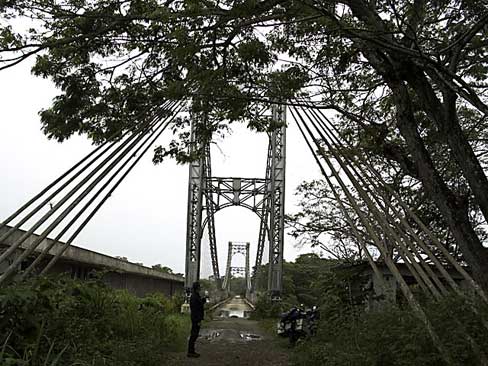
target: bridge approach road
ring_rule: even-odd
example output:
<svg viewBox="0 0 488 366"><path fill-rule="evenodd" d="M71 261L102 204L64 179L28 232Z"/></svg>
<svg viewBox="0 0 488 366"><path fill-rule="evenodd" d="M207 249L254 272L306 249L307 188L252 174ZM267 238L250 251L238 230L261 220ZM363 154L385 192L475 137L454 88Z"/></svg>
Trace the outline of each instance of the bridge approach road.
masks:
<svg viewBox="0 0 488 366"><path fill-rule="evenodd" d="M212 315L212 320L204 323L196 347L202 357L195 359L188 359L185 354L174 355L171 365L227 366L282 366L289 365L289 356L288 351L282 342L274 336L264 331L258 321L245 319L239 315L252 309L242 298L234 298L216 309ZM229 313L231 317L221 316L222 313Z"/></svg>

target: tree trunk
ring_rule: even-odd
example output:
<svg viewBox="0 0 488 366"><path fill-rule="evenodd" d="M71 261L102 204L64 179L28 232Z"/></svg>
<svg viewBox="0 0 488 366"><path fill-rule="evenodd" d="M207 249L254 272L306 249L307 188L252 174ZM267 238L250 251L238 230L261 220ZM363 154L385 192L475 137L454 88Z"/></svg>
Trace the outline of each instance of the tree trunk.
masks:
<svg viewBox="0 0 488 366"><path fill-rule="evenodd" d="M486 221L488 221L488 180L481 166L460 125L457 114L456 107L456 94L449 90L444 90L444 103L442 104L429 83L422 70L415 66L409 65L405 74L407 82L413 87L418 96L424 110L435 124L440 134L449 147L456 162L462 171L464 176L467 180L473 194L484 216Z"/></svg>
<svg viewBox="0 0 488 366"><path fill-rule="evenodd" d="M436 170L428 152L418 132L413 112L410 96L406 87L401 80L388 80L388 84L392 90L397 112L397 125L403 138L406 142L410 153L417 167L419 177L427 194L435 203L439 209L461 249L465 259L470 266L475 279L483 289L488 290L488 250L483 247L469 220L467 204L461 200L449 189Z"/></svg>
<svg viewBox="0 0 488 366"><path fill-rule="evenodd" d="M469 220L466 204L459 202L456 195L450 190L437 171L418 131L410 96L403 80L407 80L417 93L424 110L435 123L451 149L457 161L469 183L485 217L488 221L488 180L466 139L457 120L450 118L449 122L445 123L446 116L451 117L452 109L444 109L435 94L423 71L407 60L402 59L368 40L361 40L356 37L350 37L351 41L355 43L378 74L382 76L392 91L397 111L397 124L401 134L405 140L410 154L415 164L420 179L427 194L436 204L448 225L463 254L464 258L471 267L475 279L484 290L488 290L488 250L483 247ZM375 10L364 1L347 1L348 5L355 16L380 34L387 35L388 31ZM389 41L396 43L395 39L391 35ZM423 77L426 82L420 82Z"/></svg>

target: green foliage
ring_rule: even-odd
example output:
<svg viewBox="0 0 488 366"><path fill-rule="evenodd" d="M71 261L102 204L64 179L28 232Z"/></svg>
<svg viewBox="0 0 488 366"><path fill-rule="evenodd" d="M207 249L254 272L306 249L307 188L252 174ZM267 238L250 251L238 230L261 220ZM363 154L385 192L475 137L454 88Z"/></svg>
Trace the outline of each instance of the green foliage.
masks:
<svg viewBox="0 0 488 366"><path fill-rule="evenodd" d="M295 193L299 198L300 211L286 217L287 226L291 228L291 234L300 244L319 248L332 258L351 263L364 259L365 256L361 246L350 227L347 219L326 181L322 180L315 180L308 182L302 182L297 188ZM345 205L347 212L362 240L370 247L374 244L368 236L364 227L350 205ZM342 193L341 199L344 203L348 201L340 189L335 190Z"/></svg>
<svg viewBox="0 0 488 366"><path fill-rule="evenodd" d="M295 358L295 365L325 364L330 365L382 365L395 366L426 365L430 366L445 365L441 357L428 334L425 327L410 309L393 306L386 306L378 310L365 312L361 309L349 309L344 311L344 304L333 300L324 304L327 311L323 312L317 337L299 346ZM484 350L488 345L488 331L482 326L480 316L474 313L471 306L465 300L453 297L437 302L427 303L425 309L431 320L435 330L451 356L458 365L479 365L479 351L472 348L466 336L467 332L475 338L479 347ZM488 315L484 308L484 316Z"/></svg>
<svg viewBox="0 0 488 366"><path fill-rule="evenodd" d="M355 317L348 314L339 315L331 318L323 317L316 338L304 344L297 350L295 365L325 364L330 365L392 365L442 365L428 336L423 328L410 312L392 308L388 308L378 312L363 313Z"/></svg>
<svg viewBox="0 0 488 366"><path fill-rule="evenodd" d="M0 290L0 329L10 330L0 334L0 343L3 347L0 356L0 363L14 365L72 365L161 365L167 352L180 349L184 345L188 326L188 319L178 315L180 300L167 298L160 294L153 294L140 299L124 291L110 289L97 280L81 282L64 277L46 277L32 280L26 283L16 284Z"/></svg>
<svg viewBox="0 0 488 366"><path fill-rule="evenodd" d="M368 311L360 296L352 297L348 285L358 277L357 271L333 271L323 283L320 305L321 318L317 336L303 343L297 348L294 357L295 365L337 365L405 366L422 365L431 366L444 365L442 358L433 344L425 326L407 305L384 304ZM436 332L456 364L463 365L479 365L479 350L473 349L467 336L468 333L482 350L488 346L488 331L481 323L488 315L487 307L476 300L459 298L452 296L439 301L424 301L423 307Z"/></svg>
<svg viewBox="0 0 488 366"><path fill-rule="evenodd" d="M383 302L384 298L376 298L379 302L368 311L366 307L368 292L362 288L366 280L362 275L365 264L341 265L336 261L322 259L314 254L307 254L298 257L295 262L285 264L283 301L274 303L265 295L258 296L254 318L261 319L274 330L277 316L291 307L303 303L306 307L318 304L321 316L317 336L299 343L293 357L294 365L361 366L440 366L445 364L425 326L404 300L394 304ZM459 365L480 365L480 350L488 348L488 329L483 324L488 317L488 306L477 299L450 296L438 302L419 296L422 306L435 331L452 358ZM472 338L479 349L473 346L468 336Z"/></svg>
<svg viewBox="0 0 488 366"><path fill-rule="evenodd" d="M243 297L246 295L247 285L245 277L239 276L241 277L233 276L230 279L230 288L231 294L235 295L239 295Z"/></svg>
<svg viewBox="0 0 488 366"><path fill-rule="evenodd" d="M192 98L194 111L201 110L200 102L205 102L211 124L225 119L232 121L243 119L251 123L258 115L256 107L252 105L252 97L264 94L273 99L279 91L291 95L307 78L300 70L284 71L270 77L265 73L276 60L277 54L270 47L270 43L249 28L241 27L240 22L247 18L260 18L266 14L279 13L268 5L262 6L257 2L230 2L221 9L222 4L215 2L186 1L180 2L136 1L121 3L117 0L101 1L69 1L63 2L43 1L36 5L28 1L0 1L0 68L15 66L9 55L20 50L19 62L31 56L37 56L32 70L35 75L51 79L60 90L52 105L41 112L43 129L47 136L61 141L78 132L98 142L109 136L120 128L128 128L139 121L146 120L162 100ZM17 28L11 18L36 18L35 28L27 30ZM226 19L217 19L226 13ZM177 152L183 153L184 145Z"/></svg>
<svg viewBox="0 0 488 366"><path fill-rule="evenodd" d="M281 302L272 301L270 297L266 294L259 294L255 304L255 311L250 315L254 319L264 319L277 318L285 309L285 305Z"/></svg>
<svg viewBox="0 0 488 366"><path fill-rule="evenodd" d="M169 274L174 274L172 269L171 268L166 266L162 266L161 264L155 264L157 265L153 265L152 268L161 272Z"/></svg>
<svg viewBox="0 0 488 366"><path fill-rule="evenodd" d="M268 266L264 264L258 272L257 279L257 283L258 297L256 303L256 310L252 316L258 319L269 318L275 318L281 313L290 309L293 306L302 305L309 307L316 305L320 302L324 295L324 289L331 281L331 267L337 265L337 261L321 258L317 255L313 253L299 255L294 262L285 262L283 266L283 289L282 300L279 302L272 301L266 293Z"/></svg>

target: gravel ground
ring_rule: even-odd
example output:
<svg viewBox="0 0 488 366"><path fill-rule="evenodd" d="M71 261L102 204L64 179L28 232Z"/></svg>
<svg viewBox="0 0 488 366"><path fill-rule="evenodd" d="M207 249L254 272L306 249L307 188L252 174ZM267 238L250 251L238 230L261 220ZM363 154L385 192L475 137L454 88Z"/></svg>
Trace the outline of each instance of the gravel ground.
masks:
<svg viewBox="0 0 488 366"><path fill-rule="evenodd" d="M186 357L186 353L176 354L172 354L168 364L177 366L181 365L226 366L268 366L289 365L289 355L285 345L287 343L267 333L262 329L257 321L232 318L221 320L214 320L207 323L203 324L199 338L196 344L196 350L202 356L194 359Z"/></svg>

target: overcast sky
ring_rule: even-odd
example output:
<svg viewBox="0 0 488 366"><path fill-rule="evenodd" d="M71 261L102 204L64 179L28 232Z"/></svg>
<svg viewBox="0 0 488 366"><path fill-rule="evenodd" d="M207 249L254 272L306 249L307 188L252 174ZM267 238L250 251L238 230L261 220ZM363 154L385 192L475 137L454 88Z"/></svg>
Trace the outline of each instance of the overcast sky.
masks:
<svg viewBox="0 0 488 366"><path fill-rule="evenodd" d="M184 272L188 167L179 165L169 160L155 167L150 160L153 155L149 151L75 241L75 245L110 255L127 257L130 261L143 263L148 266L159 263L172 268L177 272ZM76 136L63 143L48 140L40 130L39 110L47 108L57 91L49 81L34 77L30 73L30 65L26 63L0 73L0 166L2 170L0 210L1 221L94 148L87 139L81 136ZM267 135L250 132L242 126L236 125L232 134L221 141L212 150L213 176L264 177L267 151ZM216 213L216 232L221 273L224 271L228 241L251 242L251 263L253 263L260 222L255 214L242 207L231 207ZM301 181L318 178L320 173L301 138L290 114L288 114L286 183L286 213L297 211L295 189ZM296 248L293 238L286 236L284 255L286 260L292 260L300 253L311 252L310 248ZM207 277L211 272L209 260L208 245L204 243L202 275ZM243 264L243 258L236 258L236 265Z"/></svg>

